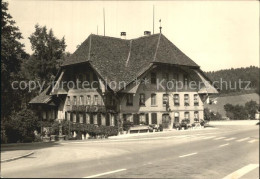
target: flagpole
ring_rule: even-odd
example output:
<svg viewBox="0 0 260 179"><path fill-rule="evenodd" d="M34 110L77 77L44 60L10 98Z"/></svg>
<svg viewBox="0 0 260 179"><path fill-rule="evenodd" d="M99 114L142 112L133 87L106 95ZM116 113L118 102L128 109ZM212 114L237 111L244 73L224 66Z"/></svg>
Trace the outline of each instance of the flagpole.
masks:
<svg viewBox="0 0 260 179"><path fill-rule="evenodd" d="M104 26L104 37L105 35L105 9L103 7L103 14Z"/></svg>
<svg viewBox="0 0 260 179"><path fill-rule="evenodd" d="M153 35L154 33L154 4L153 6Z"/></svg>

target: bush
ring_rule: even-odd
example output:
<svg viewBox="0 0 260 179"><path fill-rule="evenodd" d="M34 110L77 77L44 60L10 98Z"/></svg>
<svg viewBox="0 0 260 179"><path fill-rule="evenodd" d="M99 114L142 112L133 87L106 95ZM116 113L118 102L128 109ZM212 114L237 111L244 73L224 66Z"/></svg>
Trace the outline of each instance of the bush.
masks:
<svg viewBox="0 0 260 179"><path fill-rule="evenodd" d="M211 114L211 119L214 120L222 120L222 115L219 113L217 112L215 115L212 111Z"/></svg>
<svg viewBox="0 0 260 179"><path fill-rule="evenodd" d="M254 119L255 118L255 114L258 108L258 104L254 101L251 100L245 104L245 106L240 105L236 105L228 104L224 105L224 108L226 112L226 116L230 118L231 119L240 120L247 119L249 117L250 119Z"/></svg>
<svg viewBox="0 0 260 179"><path fill-rule="evenodd" d="M29 109L25 109L23 110L22 110L17 113L11 115L11 118L4 123L5 129L5 133L7 137L7 142L11 143L22 142L30 142L34 141L35 137L34 131L37 130L38 132L40 128L39 126L38 119L33 111Z"/></svg>
<svg viewBox="0 0 260 179"><path fill-rule="evenodd" d="M200 120L200 124L201 126L205 126L209 121L208 121L201 119Z"/></svg>
<svg viewBox="0 0 260 179"><path fill-rule="evenodd" d="M118 127L116 126L102 126L104 125L98 126L94 124L87 124L73 123L69 121L65 121L65 120L61 122L63 135L68 135L69 133L69 129L70 127L70 131L77 131L77 136L73 138L68 139L71 140L78 140L82 139L82 135L84 132L84 134L88 133L91 137L97 138L95 137L100 136L103 138L106 138L110 136L117 135L118 133ZM57 122L56 121L54 125L53 123L52 130L54 135L58 135L59 131L59 125L61 125Z"/></svg>
<svg viewBox="0 0 260 179"><path fill-rule="evenodd" d="M179 122L175 122L173 125L173 128L180 129L181 129L181 126Z"/></svg>
<svg viewBox="0 0 260 179"><path fill-rule="evenodd" d="M208 122L212 120L222 120L222 118L221 114L217 112L216 114L212 112L207 108L204 108L204 120ZM227 106L227 108L230 108L230 106Z"/></svg>
<svg viewBox="0 0 260 179"><path fill-rule="evenodd" d="M26 136L23 140L24 143L30 143L34 141L36 139L32 136Z"/></svg>
<svg viewBox="0 0 260 179"><path fill-rule="evenodd" d="M256 101L250 100L252 101L250 101L246 103L245 104L245 108L247 112L250 119L255 119L255 115L259 107L259 106Z"/></svg>

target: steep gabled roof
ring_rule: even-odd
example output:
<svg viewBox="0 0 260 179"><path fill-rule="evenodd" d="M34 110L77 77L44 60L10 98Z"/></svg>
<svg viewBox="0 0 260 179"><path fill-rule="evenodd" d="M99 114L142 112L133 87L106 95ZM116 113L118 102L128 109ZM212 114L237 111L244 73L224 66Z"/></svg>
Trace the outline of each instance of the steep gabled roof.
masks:
<svg viewBox="0 0 260 179"><path fill-rule="evenodd" d="M198 67L198 65L192 60L187 56L171 42L163 35L161 35L160 41L158 47L155 59L154 58L154 62L165 63L170 64L187 66Z"/></svg>
<svg viewBox="0 0 260 179"><path fill-rule="evenodd" d="M49 86L37 96L32 99L29 103L30 104L48 104L48 102L50 102L52 97L51 95L47 95L48 91L49 90L51 86Z"/></svg>
<svg viewBox="0 0 260 179"><path fill-rule="evenodd" d="M97 71L102 78L108 82L114 81L118 83L120 82L124 82L128 84L149 68L152 63L162 63L195 67L200 68L197 64L188 57L165 37L164 35L160 34L156 34L154 35L146 36L130 40L127 40L118 38L94 35L90 35L80 46L72 55L69 59L64 62L62 66L67 66L81 63L85 62L89 62L93 68ZM118 88L113 91L117 91L120 90L119 86Z"/></svg>

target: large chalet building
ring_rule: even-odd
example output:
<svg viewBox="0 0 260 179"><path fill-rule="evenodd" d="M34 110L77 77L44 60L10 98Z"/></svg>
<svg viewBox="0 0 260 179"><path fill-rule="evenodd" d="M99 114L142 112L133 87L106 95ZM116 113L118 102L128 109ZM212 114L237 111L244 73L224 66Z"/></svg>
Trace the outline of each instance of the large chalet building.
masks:
<svg viewBox="0 0 260 179"><path fill-rule="evenodd" d="M118 125L125 121L129 121L136 125L162 124L164 128L172 128L174 123L179 122L184 119L189 119L191 123L198 120L203 119L203 104L206 100L209 94L218 93L216 89L212 86L210 81L201 70L199 66L179 49L162 34L160 33L129 40L111 37L95 35L90 35L80 46L62 65L56 77L54 86L50 86L46 89L38 96L31 100L29 103L35 106L40 114L41 120L51 119L62 120L69 120L75 123L82 123L112 126ZM84 82L76 86L77 82Z"/></svg>

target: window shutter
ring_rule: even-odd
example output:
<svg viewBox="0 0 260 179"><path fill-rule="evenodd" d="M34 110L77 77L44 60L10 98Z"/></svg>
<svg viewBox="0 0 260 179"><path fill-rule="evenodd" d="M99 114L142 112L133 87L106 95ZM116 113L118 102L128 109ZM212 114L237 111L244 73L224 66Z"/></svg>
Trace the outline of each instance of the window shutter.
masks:
<svg viewBox="0 0 260 179"><path fill-rule="evenodd" d="M137 120L137 125L141 124L140 123L140 118L139 114L136 114L137 118L136 116Z"/></svg>
<svg viewBox="0 0 260 179"><path fill-rule="evenodd" d="M84 111L83 116L83 122L85 125L86 121L86 113Z"/></svg>
<svg viewBox="0 0 260 179"><path fill-rule="evenodd" d="M67 112L65 112L65 120L67 120Z"/></svg>
<svg viewBox="0 0 260 179"><path fill-rule="evenodd" d="M110 120L108 112L106 115L106 126L110 126Z"/></svg>
<svg viewBox="0 0 260 179"><path fill-rule="evenodd" d="M73 117L72 112L69 113L70 117L70 121L72 122L73 121Z"/></svg>
<svg viewBox="0 0 260 179"><path fill-rule="evenodd" d="M76 123L79 123L79 114L80 113L76 112Z"/></svg>
<svg viewBox="0 0 260 179"><path fill-rule="evenodd" d="M90 115L90 124L91 124L95 123L93 121L93 113L90 113L89 117Z"/></svg>
<svg viewBox="0 0 260 179"><path fill-rule="evenodd" d="M101 113L98 113L97 116L97 120L99 127L102 123L101 122Z"/></svg>
<svg viewBox="0 0 260 179"><path fill-rule="evenodd" d="M147 112L146 117L146 124L149 125L149 114Z"/></svg>
<svg viewBox="0 0 260 179"><path fill-rule="evenodd" d="M114 114L114 123L116 127L118 124L117 118L117 114Z"/></svg>
<svg viewBox="0 0 260 179"><path fill-rule="evenodd" d="M138 118L137 114L133 114L133 117L134 125L137 125L138 123Z"/></svg>

